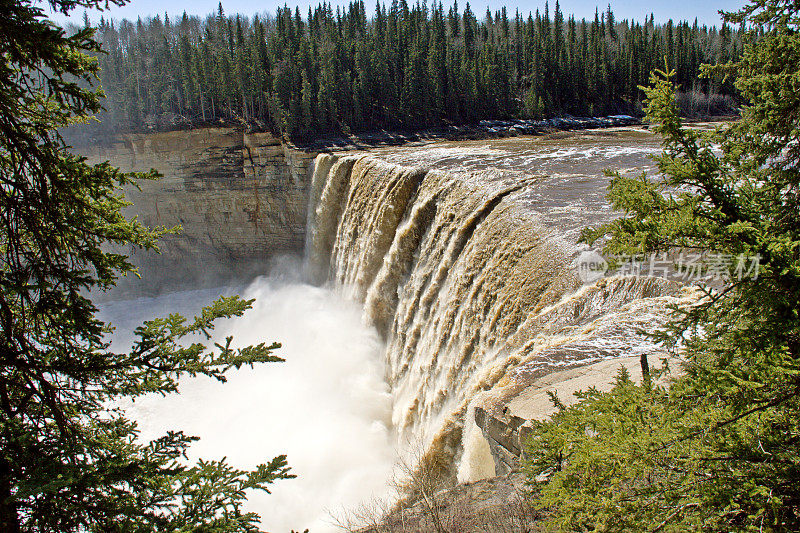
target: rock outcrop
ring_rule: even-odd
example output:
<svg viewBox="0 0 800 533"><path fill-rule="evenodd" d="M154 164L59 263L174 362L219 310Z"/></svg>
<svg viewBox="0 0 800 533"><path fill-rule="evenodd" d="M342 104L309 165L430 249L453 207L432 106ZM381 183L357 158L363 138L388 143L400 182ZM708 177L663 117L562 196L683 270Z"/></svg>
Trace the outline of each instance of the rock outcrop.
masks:
<svg viewBox="0 0 800 533"><path fill-rule="evenodd" d="M441 531L490 532L494 533L515 532L535 532L544 531L543 516L533 505L527 495L529 490L524 474L515 473L469 483L464 483L435 493L410 505L399 505L390 512L382 515L380 507L361 509L339 520L343 530L361 533L433 533ZM354 526L360 521L368 523L362 527Z"/></svg>
<svg viewBox="0 0 800 533"><path fill-rule="evenodd" d="M563 405L570 406L578 401L574 393L594 387L605 392L611 390L616 374L623 368L627 370L634 382L640 383L642 378L640 355L619 357L551 373L535 380L508 401L492 405L488 402L475 406L475 422L486 440L494 462L497 476L520 470L520 459L524 457L525 443L531 432L531 420L544 421L554 414L557 410L550 397L550 392L555 393ZM661 366L660 360L668 357L667 353L655 352L648 356L650 365ZM673 360L670 366L673 371L677 370L677 363Z"/></svg>

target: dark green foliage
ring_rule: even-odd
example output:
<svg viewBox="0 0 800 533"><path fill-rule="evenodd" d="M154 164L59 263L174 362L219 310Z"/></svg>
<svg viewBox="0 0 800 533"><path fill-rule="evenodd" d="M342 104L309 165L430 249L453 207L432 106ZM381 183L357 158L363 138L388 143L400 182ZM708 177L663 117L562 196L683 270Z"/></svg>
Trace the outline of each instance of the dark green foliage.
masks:
<svg viewBox="0 0 800 533"><path fill-rule="evenodd" d="M697 113L733 112L732 84L696 80L701 62L717 63L739 55L742 31L725 24L720 29L670 22L663 26L626 20L616 22L610 8L589 21L565 18L557 2L554 12L509 15L504 8L480 21L467 3L462 14L457 4L445 9L441 3L379 5L370 19L363 1L355 1L342 11L322 3L303 19L298 11L280 7L275 17L228 17L221 11L203 20L184 15L178 24L166 24L159 16L135 23L126 20L101 23L99 33L106 55L101 57L103 84L109 96L108 111L102 118L107 131L175 127L221 119L259 125L293 138L311 138L324 133L382 128L416 128L489 119L640 112L642 95L638 87L667 55ZM711 100L725 104L713 109Z"/></svg>
<svg viewBox="0 0 800 533"><path fill-rule="evenodd" d="M748 273L735 259L729 266L730 282L719 288L705 288L703 297L692 307L677 309L675 321L659 337L678 350L685 373L668 388L636 386L621 377L611 394L588 393L579 405L561 411L551 422L538 425L530 445L529 475L539 480L541 505L552 506L554 523L565 530L632 531L796 531L800 529L800 268L800 174L798 170L800 131L800 9L797 2L758 0L726 18L731 22L752 24L739 60L706 71L736 74L736 87L747 101L739 121L706 134L683 128L676 107L671 73L655 72L647 92L647 115L663 138L664 154L656 158L662 177L655 181L611 173L610 200L623 217L584 236L590 241L605 235L607 253L646 253L679 249L696 249L759 258L760 269Z"/></svg>
<svg viewBox="0 0 800 533"><path fill-rule="evenodd" d="M270 353L278 345L232 348L230 339L210 350L205 347L217 318L239 316L252 304L237 298L221 298L190 322L177 314L147 323L135 332L137 339L129 354L112 352L106 339L111 327L98 319L89 293L111 288L120 274L136 274L126 256L109 250L130 246L152 249L165 229L151 230L119 213L126 204L119 187L158 176L125 174L107 164L90 165L67 150L57 130L100 111L102 92L90 88L98 71L98 60L86 54L99 51L90 28L68 37L28 1L0 0L3 22L0 26L0 319L0 529L5 532L36 531L254 531L257 517L240 509L247 490L264 489L276 479L289 477L285 457L278 457L250 472L233 469L222 460L185 466L185 449L195 438L174 431L151 443L137 442L138 429L118 407L121 399L175 391L180 377L202 375L224 381L227 369L280 359ZM54 0L53 5L65 12L76 6L93 7L97 1Z"/></svg>

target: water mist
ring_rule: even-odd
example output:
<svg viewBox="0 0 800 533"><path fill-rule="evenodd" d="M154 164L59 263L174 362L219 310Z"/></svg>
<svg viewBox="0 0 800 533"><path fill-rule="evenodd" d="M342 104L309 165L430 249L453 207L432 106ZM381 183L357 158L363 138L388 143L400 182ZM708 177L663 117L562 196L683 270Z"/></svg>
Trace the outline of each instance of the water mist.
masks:
<svg viewBox="0 0 800 533"><path fill-rule="evenodd" d="M299 264L290 264L258 279L242 291L201 290L110 304L104 307L104 318L118 327L115 346L123 350L130 342L121 332L130 331L144 319L174 311L191 314L220 294L238 292L245 298L255 298L254 307L241 318L220 322L214 337L220 340L231 334L238 345L277 341L283 344L277 353L287 361L232 371L225 385L206 378L186 379L181 382L179 395L141 398L129 407L129 415L140 424L142 440L153 439L174 428L202 438L190 448L190 458L218 459L224 456L235 466L247 469L285 452L296 479L278 481L270 494L259 492L250 494L246 509L260 512L263 527L269 531L310 530L314 532L336 531L331 515L375 497L386 497L395 459L395 448L390 428L391 398L384 379L383 344L375 329L363 325L360 305L346 301L329 290L302 283L286 273L300 270Z"/></svg>

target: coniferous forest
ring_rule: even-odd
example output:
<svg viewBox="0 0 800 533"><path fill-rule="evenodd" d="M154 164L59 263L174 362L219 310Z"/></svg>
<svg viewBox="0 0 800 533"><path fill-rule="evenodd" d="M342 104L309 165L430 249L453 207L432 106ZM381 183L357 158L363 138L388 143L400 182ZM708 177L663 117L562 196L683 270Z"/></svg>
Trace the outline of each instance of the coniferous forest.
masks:
<svg viewBox="0 0 800 533"><path fill-rule="evenodd" d="M700 64L726 62L740 55L744 29L724 23L718 28L687 22L656 24L652 14L639 21L616 19L610 6L590 20L565 17L558 3L527 14L500 11L477 14L468 6L416 3L395 0L389 5L378 3L370 16L363 1L358 0L343 9L324 3L304 14L288 7L278 9L277 14L252 17L227 16L221 3L217 12L203 19L185 14L178 20L157 16L134 22L101 20L97 36L106 52L100 55L102 84L107 96L101 130L143 131L223 121L249 124L294 139L306 139L323 134L378 129L415 129L451 123L468 124L482 119L539 118L562 115L599 115L640 112L643 95L638 86L646 83L651 70L668 65L676 70L685 110L699 114L719 114L734 110L736 98L732 80L698 79Z"/></svg>

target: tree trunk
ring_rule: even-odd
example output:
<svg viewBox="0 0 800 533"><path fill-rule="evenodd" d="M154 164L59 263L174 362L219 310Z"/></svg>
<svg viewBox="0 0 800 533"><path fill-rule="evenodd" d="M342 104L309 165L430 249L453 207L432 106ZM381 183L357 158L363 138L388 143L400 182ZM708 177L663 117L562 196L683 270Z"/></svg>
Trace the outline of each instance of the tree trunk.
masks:
<svg viewBox="0 0 800 533"><path fill-rule="evenodd" d="M11 470L9 463L4 459L0 457L0 531L7 533L19 533L21 530L18 513L17 504L12 493Z"/></svg>
<svg viewBox="0 0 800 533"><path fill-rule="evenodd" d="M651 385L651 379L649 366L647 356L646 354L640 354L640 362L642 374L642 383L645 387L649 389Z"/></svg>

